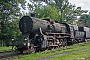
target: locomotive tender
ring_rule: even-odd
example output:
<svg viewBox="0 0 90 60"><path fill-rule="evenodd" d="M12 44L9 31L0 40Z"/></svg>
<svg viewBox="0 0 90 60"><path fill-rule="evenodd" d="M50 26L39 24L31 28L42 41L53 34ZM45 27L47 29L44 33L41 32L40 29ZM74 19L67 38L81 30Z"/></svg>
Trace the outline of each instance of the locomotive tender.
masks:
<svg viewBox="0 0 90 60"><path fill-rule="evenodd" d="M20 19L19 26L21 33L22 31L22 36L18 39L18 43L17 50L21 52L22 53L27 53L32 52L34 53L36 51L48 49L51 49L63 46L63 47L65 46L79 42L81 42L85 41L86 36L88 38L90 38L90 34L88 33L90 33L90 29L88 28L89 29L86 33L87 28L85 31L85 28L80 28L79 30L78 26L74 25L72 25L64 23L57 23L52 20L48 19L44 19L42 20L34 17L24 16Z"/></svg>

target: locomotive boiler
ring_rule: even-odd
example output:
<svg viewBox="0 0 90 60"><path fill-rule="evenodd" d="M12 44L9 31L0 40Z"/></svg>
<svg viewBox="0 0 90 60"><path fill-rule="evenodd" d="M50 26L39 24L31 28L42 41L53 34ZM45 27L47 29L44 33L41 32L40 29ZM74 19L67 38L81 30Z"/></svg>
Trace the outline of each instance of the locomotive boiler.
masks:
<svg viewBox="0 0 90 60"><path fill-rule="evenodd" d="M47 31L58 32L66 32L66 28L65 25L57 23L56 23L52 21L51 22L46 20L42 20L34 17L25 16L21 18L19 24L20 32L21 30L22 34L26 34L30 33L28 34L32 33L37 32L39 28L41 28L43 32L49 32Z"/></svg>
<svg viewBox="0 0 90 60"><path fill-rule="evenodd" d="M51 24L47 21L36 18L27 16L25 16L21 18L19 24L20 32L21 30L22 34L26 34L30 33L28 34L35 32L41 27L43 31L47 31L48 30L48 26Z"/></svg>

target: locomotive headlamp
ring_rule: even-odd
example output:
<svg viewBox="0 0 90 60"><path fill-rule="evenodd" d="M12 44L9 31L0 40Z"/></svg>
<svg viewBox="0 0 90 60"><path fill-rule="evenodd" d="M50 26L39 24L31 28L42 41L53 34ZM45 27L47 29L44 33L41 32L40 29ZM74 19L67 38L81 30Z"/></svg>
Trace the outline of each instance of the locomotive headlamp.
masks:
<svg viewBox="0 0 90 60"><path fill-rule="evenodd" d="M24 40L26 41L28 39L25 38Z"/></svg>
<svg viewBox="0 0 90 60"><path fill-rule="evenodd" d="M22 43L25 45L26 45L26 43Z"/></svg>
<svg viewBox="0 0 90 60"><path fill-rule="evenodd" d="M12 41L14 40L13 38Z"/></svg>

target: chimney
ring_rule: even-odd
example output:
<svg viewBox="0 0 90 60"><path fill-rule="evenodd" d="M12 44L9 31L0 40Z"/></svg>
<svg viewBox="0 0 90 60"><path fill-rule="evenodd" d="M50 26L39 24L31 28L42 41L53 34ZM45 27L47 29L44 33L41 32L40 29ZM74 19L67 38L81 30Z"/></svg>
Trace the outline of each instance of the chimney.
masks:
<svg viewBox="0 0 90 60"><path fill-rule="evenodd" d="M36 17L35 13L31 13L31 17Z"/></svg>

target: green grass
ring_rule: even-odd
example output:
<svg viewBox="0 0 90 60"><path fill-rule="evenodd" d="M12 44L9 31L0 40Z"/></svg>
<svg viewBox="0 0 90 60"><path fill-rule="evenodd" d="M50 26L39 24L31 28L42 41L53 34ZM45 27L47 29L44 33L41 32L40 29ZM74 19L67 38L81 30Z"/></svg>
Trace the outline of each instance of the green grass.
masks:
<svg viewBox="0 0 90 60"><path fill-rule="evenodd" d="M18 57L20 58L14 59L17 60L34 60L38 58L41 58L54 55L62 53L69 52L76 50L78 50L86 48L90 48L90 43L84 43L82 44L78 44L71 46L69 46L69 49L64 49L66 50L60 49L56 49L52 51L48 51L43 53L38 53L25 55ZM90 55L89 54L89 56L90 56Z"/></svg>
<svg viewBox="0 0 90 60"><path fill-rule="evenodd" d="M9 47L3 46L4 47L0 47L0 51L2 51L11 50L12 48L13 47Z"/></svg>
<svg viewBox="0 0 90 60"><path fill-rule="evenodd" d="M85 50L87 51L78 52L71 54L70 54L63 56L50 59L51 60L90 60L90 50Z"/></svg>

